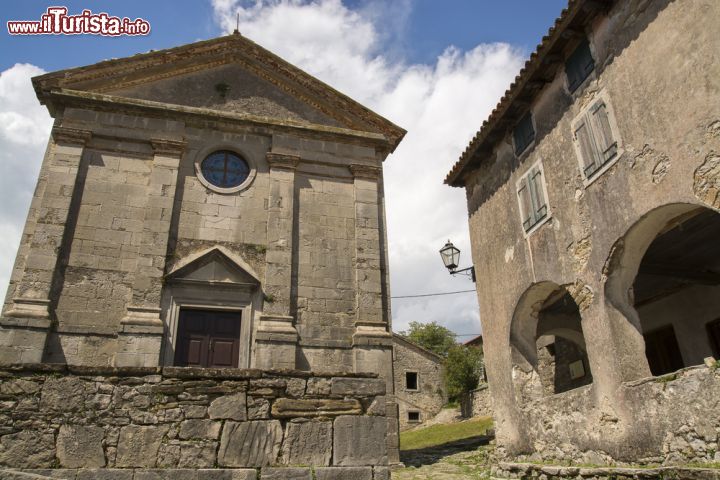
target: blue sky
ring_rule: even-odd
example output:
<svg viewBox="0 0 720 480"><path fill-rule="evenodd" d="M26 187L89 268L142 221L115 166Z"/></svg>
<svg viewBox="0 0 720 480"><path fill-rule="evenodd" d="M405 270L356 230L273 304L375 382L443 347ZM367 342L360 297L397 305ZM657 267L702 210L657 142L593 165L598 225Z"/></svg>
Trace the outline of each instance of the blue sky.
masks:
<svg viewBox="0 0 720 480"><path fill-rule="evenodd" d="M234 27L239 12L241 33L405 128L409 132L399 147L384 163L392 296L399 296L473 289L474 285L465 277L451 277L442 266L438 251L449 238L462 250L461 267L471 264L465 192L441 184L446 174L567 2L563 0L288 0L151 0L43 2L28 0L3 4L0 44L0 162L3 166L0 185L5 201L0 203L0 290L5 290L52 121L44 107L37 103L29 78L45 72L176 46L229 33ZM72 15L85 9L133 19L141 17L150 22L152 33L146 37L50 36L8 36L4 22L11 20L38 20L49 5L66 5ZM392 300L393 330L402 331L410 321L438 321L459 334L479 334L481 313L474 293L456 295Z"/></svg>
<svg viewBox="0 0 720 480"><path fill-rule="evenodd" d="M154 49L167 48L221 35L222 31L215 19L211 1L193 0L131 0L117 1L97 0L54 2L25 0L5 3L0 14L3 26L7 20L37 20L51 4L66 6L71 14L78 14L85 8L121 17L137 18L141 17L149 21L152 27L151 35L144 37L105 38L97 36L10 36L4 27L0 42L0 70L4 70L16 63L31 63L49 71L84 65L106 59L121 57ZM400 45L386 45L385 48L400 50L405 60L414 63L430 63L451 44L466 51L481 43L505 42L518 46L528 53L533 49L566 4L566 0L414 0L407 19L404 23L390 20L382 23L386 29L393 30L391 39ZM350 9L361 9L368 5L381 15L388 10L392 11L397 0L375 1L353 0L344 2Z"/></svg>

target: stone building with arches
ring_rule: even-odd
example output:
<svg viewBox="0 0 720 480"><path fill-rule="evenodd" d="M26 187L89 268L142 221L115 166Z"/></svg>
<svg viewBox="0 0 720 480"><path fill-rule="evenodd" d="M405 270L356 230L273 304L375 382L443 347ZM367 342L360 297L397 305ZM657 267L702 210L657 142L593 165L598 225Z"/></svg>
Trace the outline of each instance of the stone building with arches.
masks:
<svg viewBox="0 0 720 480"><path fill-rule="evenodd" d="M465 188L490 390L493 396L499 447L509 456L599 464L619 461L649 463L718 462L720 372L716 360L720 355L720 36L713 32L720 16L720 4L701 0L615 1L571 0L448 175L446 184Z"/></svg>

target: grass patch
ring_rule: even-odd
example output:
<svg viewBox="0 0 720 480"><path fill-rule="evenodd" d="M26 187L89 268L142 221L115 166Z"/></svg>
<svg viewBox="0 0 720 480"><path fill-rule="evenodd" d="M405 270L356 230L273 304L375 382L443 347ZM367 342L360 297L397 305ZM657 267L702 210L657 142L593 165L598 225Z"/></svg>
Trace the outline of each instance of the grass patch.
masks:
<svg viewBox="0 0 720 480"><path fill-rule="evenodd" d="M484 434L488 429L492 427L493 423L491 417L482 417L457 423L433 425L429 427L400 433L400 450L413 450L435 446Z"/></svg>

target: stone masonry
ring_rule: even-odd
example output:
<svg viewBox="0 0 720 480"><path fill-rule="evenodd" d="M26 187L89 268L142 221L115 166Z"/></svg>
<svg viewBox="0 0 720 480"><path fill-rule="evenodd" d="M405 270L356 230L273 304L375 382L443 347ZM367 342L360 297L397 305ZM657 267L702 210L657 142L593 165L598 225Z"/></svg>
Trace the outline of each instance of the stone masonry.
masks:
<svg viewBox="0 0 720 480"><path fill-rule="evenodd" d="M394 349L393 353L395 378L395 390L399 413L398 417L401 430L415 427L431 419L438 414L447 401L447 395L445 391L443 358L417 345L400 335L394 334ZM416 385L408 385L408 373L416 380Z"/></svg>
<svg viewBox="0 0 720 480"><path fill-rule="evenodd" d="M718 463L720 379L716 360L720 354L720 258L717 247L720 224L718 193L720 134L720 63L716 61L720 38L712 32L720 15L720 3L702 0L606 1L576 0L569 3L445 179L447 184L465 189L489 386L497 432L498 452L508 459L600 465L615 463L681 465L689 462ZM551 478L549 474L535 470L532 475Z"/></svg>
<svg viewBox="0 0 720 480"><path fill-rule="evenodd" d="M0 369L0 469L10 469L68 479L94 478L102 468L106 477L121 480L177 477L250 479L263 478L354 478L371 480L387 478L386 417L374 405L384 402L385 382L377 377L346 374L313 375L298 371L221 370L166 367L77 367L49 364L25 365Z"/></svg>
<svg viewBox="0 0 720 480"><path fill-rule="evenodd" d="M0 318L0 364L60 364L103 368L188 366L275 370L374 372L386 384L382 417L364 426L384 421L390 462L398 462L398 429L393 391L392 347L382 163L404 137L404 130L237 33L215 39L48 74L32 79L39 100L55 119ZM324 463L324 454L306 456L300 447L280 451L286 434L304 439L326 437L326 425L279 427L279 421L260 420L255 424L224 425L221 436L212 417L182 427L175 436L200 464L274 464L276 455L294 463L306 458ZM153 448L175 433L139 424L123 431ZM262 436L269 452L244 457L221 444L251 442ZM127 466L139 452L118 448L106 466ZM267 404L260 398L247 405L248 411L261 412ZM54 433L58 438L78 436L65 428ZM307 406L290 402L287 407L302 412ZM342 462L351 464L352 451ZM61 445L56 452L72 451Z"/></svg>

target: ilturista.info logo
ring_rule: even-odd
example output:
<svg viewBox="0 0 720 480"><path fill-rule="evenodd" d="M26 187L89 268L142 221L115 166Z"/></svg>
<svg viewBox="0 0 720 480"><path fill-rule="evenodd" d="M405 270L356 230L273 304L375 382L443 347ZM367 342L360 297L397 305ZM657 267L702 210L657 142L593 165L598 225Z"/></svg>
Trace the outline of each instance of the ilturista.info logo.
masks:
<svg viewBox="0 0 720 480"><path fill-rule="evenodd" d="M132 20L126 17L121 18L116 16L112 16L104 12L94 14L90 9L85 9L78 15L68 15L67 7L59 6L47 7L46 13L41 16L40 20L33 21L27 20L7 21L8 33L12 35L77 35L84 34L108 36L137 35L149 35L151 28L149 22L141 18Z"/></svg>

